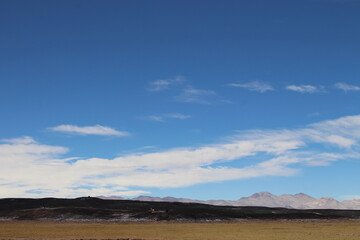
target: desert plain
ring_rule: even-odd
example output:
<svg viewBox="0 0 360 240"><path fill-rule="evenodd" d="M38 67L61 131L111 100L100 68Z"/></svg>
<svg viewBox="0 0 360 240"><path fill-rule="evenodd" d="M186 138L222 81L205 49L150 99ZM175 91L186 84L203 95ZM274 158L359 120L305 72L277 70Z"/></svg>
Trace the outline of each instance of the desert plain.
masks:
<svg viewBox="0 0 360 240"><path fill-rule="evenodd" d="M4 221L0 222L0 240L29 239L62 239L66 240L75 239L91 239L95 240L106 239L127 239L132 240L134 239L159 240L261 240L360 240L360 221L337 220L315 221L263 221L251 220L240 222L202 223L157 222L148 223L88 222L57 222L35 221Z"/></svg>

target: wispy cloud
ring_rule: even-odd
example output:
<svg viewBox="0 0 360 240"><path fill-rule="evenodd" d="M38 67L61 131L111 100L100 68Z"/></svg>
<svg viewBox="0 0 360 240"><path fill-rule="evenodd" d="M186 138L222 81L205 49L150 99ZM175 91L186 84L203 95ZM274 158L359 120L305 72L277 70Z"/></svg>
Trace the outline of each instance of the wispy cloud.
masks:
<svg viewBox="0 0 360 240"><path fill-rule="evenodd" d="M176 76L175 78L167 79L162 79L150 82L149 85L150 85L148 89L150 91L156 92L159 91L163 91L168 89L175 85L177 85L183 83L185 80L186 79L181 76Z"/></svg>
<svg viewBox="0 0 360 240"><path fill-rule="evenodd" d="M147 120L151 121L164 122L168 119L178 119L182 120L187 119L191 117L190 115L186 115L178 113L171 113L167 114L153 115L141 117L141 119Z"/></svg>
<svg viewBox="0 0 360 240"><path fill-rule="evenodd" d="M37 142L32 138L28 136L22 136L24 137L9 139L4 139L0 141L3 142L14 144L32 144Z"/></svg>
<svg viewBox="0 0 360 240"><path fill-rule="evenodd" d="M178 113L169 113L171 114L167 114L163 115L167 118L180 119L181 119L181 120L190 118L191 117L190 115L186 115Z"/></svg>
<svg viewBox="0 0 360 240"><path fill-rule="evenodd" d="M321 88L316 86L310 85L289 85L285 87L287 88L285 89L301 93L313 93L320 92L321 90Z"/></svg>
<svg viewBox="0 0 360 240"><path fill-rule="evenodd" d="M69 150L60 146L52 146L41 144L28 137L4 140L0 147L0 196L13 197L38 197L50 195L60 197L72 197L84 195L126 195L138 193L133 191L146 192L147 187L182 187L202 183L270 176L290 176L295 174L305 166L326 166L343 159L360 158L359 146L360 134L360 114L312 124L301 128L277 130L255 130L243 132L229 137L226 142L198 147L176 148L158 152L130 154L110 159L104 158L83 158L73 161L60 157ZM230 167L227 163L241 161L250 157L253 162L242 167ZM310 146L315 144L327 147L315 149ZM257 155L262 157L255 160Z"/></svg>
<svg viewBox="0 0 360 240"><path fill-rule="evenodd" d="M338 89L340 89L346 92L349 91L360 91L360 86L352 85L345 83L337 83L333 85L335 86L334 87Z"/></svg>
<svg viewBox="0 0 360 240"><path fill-rule="evenodd" d="M163 116L157 115L150 115L148 116L140 117L140 119L146 120L159 122L163 122L165 121Z"/></svg>
<svg viewBox="0 0 360 240"><path fill-rule="evenodd" d="M72 134L87 135L93 135L114 136L126 136L131 135L127 132L119 131L109 127L99 125L91 126L81 126L83 127L72 125L60 125L53 127L52 127L48 129L52 131L63 132Z"/></svg>
<svg viewBox="0 0 360 240"><path fill-rule="evenodd" d="M214 91L209 90L197 89L190 86L186 87L188 88L183 89L183 90L180 95L175 97L175 100L182 102L196 103L203 104L211 104L213 101L213 97L217 95L216 94Z"/></svg>
<svg viewBox="0 0 360 240"><path fill-rule="evenodd" d="M272 91L275 89L269 84L264 82L256 81L251 81L253 82L243 83L234 83L228 84L228 86L235 87L245 88L246 89L251 91L255 91L263 93L268 91Z"/></svg>
<svg viewBox="0 0 360 240"><path fill-rule="evenodd" d="M156 92L167 90L173 88L177 85L182 85L176 89L181 92L173 97L174 100L181 102L195 103L202 104L226 103L233 103L229 100L225 99L220 99L215 92L216 91L195 88L189 85L185 87L182 84L186 81L182 76L178 76L172 79L163 79L154 81L149 83L150 87L148 89L149 91ZM165 116L152 115L154 116L148 116L148 120L159 121L163 121ZM183 118L180 116L167 117L170 118Z"/></svg>

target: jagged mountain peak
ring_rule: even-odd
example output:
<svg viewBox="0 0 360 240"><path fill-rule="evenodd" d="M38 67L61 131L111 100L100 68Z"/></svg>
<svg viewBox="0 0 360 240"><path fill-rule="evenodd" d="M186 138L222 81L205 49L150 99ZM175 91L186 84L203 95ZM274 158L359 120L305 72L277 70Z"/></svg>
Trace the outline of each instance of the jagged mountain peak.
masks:
<svg viewBox="0 0 360 240"><path fill-rule="evenodd" d="M311 197L312 199L312 197L304 193L298 193L293 196L296 196L309 197Z"/></svg>
<svg viewBox="0 0 360 240"><path fill-rule="evenodd" d="M250 196L250 198L254 198L267 197L273 197L274 195L269 192L258 192L260 193L256 193Z"/></svg>

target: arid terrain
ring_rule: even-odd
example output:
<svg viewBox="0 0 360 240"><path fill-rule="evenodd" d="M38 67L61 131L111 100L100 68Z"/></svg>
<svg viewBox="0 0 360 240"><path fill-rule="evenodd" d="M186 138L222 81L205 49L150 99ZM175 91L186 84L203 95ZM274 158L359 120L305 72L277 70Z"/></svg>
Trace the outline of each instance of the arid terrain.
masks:
<svg viewBox="0 0 360 240"><path fill-rule="evenodd" d="M309 239L322 240L342 239L349 240L360 239L360 211L352 210L311 209L303 210L280 208L217 206L194 203L134 201L124 200L105 200L88 197L73 199L58 199L54 198L34 199L0 199L0 239L12 240L17 239L84 239L121 239L132 240L136 239L163 240L237 240L241 239L252 240L305 240Z"/></svg>
<svg viewBox="0 0 360 240"><path fill-rule="evenodd" d="M238 240L242 239L251 240L337 240L356 240L360 239L360 222L348 221L335 221L303 221L299 222L293 221L249 221L234 223L102 223L98 222L90 223L68 222L64 223L56 222L20 221L0 222L0 239L95 239L132 239L185 240Z"/></svg>

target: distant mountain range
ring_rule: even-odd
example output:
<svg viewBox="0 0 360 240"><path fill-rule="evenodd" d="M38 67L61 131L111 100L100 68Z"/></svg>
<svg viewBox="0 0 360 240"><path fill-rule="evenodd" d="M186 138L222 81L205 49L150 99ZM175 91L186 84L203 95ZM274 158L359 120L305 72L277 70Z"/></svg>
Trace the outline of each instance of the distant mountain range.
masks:
<svg viewBox="0 0 360 240"><path fill-rule="evenodd" d="M143 201L156 202L171 202L194 203L198 203L221 206L252 206L275 207L279 207L297 209L343 209L360 210L360 199L343 201L338 201L332 198L314 198L310 196L303 193L300 193L292 195L274 195L268 192L259 192L261 193L256 193L248 197L244 197L237 200L196 200L183 198L165 197L164 198L147 196L141 196L127 200ZM124 198L114 196L108 197L100 196L97 198L105 199L120 200L124 200Z"/></svg>

